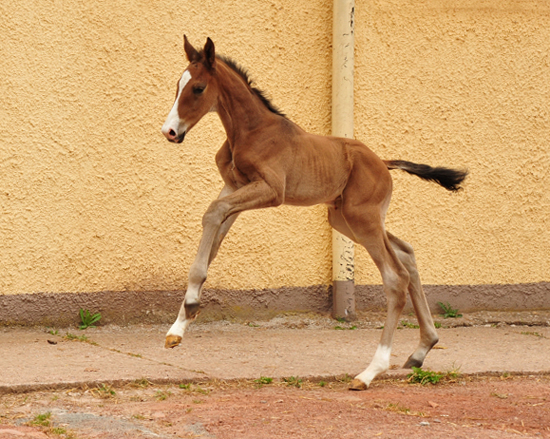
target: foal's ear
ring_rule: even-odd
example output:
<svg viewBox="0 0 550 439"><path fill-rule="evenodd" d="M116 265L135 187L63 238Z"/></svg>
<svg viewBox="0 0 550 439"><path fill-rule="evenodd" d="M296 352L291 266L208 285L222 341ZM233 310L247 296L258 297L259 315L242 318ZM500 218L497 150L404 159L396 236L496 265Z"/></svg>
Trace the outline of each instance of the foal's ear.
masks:
<svg viewBox="0 0 550 439"><path fill-rule="evenodd" d="M213 41L209 38L208 37L204 49L205 62L206 66L210 69L214 69L216 61L215 54L215 47Z"/></svg>
<svg viewBox="0 0 550 439"><path fill-rule="evenodd" d="M190 44L185 34L184 36L184 49L189 62L198 62L200 59L200 55L198 51Z"/></svg>

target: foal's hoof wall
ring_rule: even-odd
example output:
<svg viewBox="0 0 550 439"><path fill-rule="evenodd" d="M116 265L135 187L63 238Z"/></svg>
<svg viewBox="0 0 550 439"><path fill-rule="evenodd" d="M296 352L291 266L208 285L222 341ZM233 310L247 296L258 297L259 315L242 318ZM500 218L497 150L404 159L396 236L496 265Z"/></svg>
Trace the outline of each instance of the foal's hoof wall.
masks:
<svg viewBox="0 0 550 439"><path fill-rule="evenodd" d="M349 390L358 391L362 391L367 390L368 386L362 381L358 379L352 379L354 380L350 383Z"/></svg>
<svg viewBox="0 0 550 439"><path fill-rule="evenodd" d="M182 338L181 336L169 335L166 337L165 344L165 348L173 348L180 344L182 340Z"/></svg>
<svg viewBox="0 0 550 439"><path fill-rule="evenodd" d="M423 364L423 361L420 361L415 359L410 356L404 365L403 368L407 369L411 369L414 367L420 368Z"/></svg>

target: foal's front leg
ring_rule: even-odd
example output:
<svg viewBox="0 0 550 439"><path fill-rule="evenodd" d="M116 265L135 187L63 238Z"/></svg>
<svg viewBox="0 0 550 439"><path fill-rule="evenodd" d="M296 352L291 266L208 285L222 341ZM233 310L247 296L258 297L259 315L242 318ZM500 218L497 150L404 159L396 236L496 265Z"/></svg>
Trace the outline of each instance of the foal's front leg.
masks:
<svg viewBox="0 0 550 439"><path fill-rule="evenodd" d="M209 264L216 254L220 243L239 213L243 211L281 204L279 192L262 180L253 182L226 196L223 190L218 199L211 203L203 218L203 233L195 260L190 268L188 286L186 294L177 319L168 332L165 343L165 348L172 348L180 344L185 330L198 313L200 305L200 298L202 287L206 279Z"/></svg>
<svg viewBox="0 0 550 439"><path fill-rule="evenodd" d="M204 279L200 281L200 272L195 268L204 258L200 258L201 250L209 253L206 269L207 270L210 264L217 254L219 248L225 236L237 218L238 214L234 214L225 220L214 234L216 238L210 242L210 251L208 252L208 243L205 239L205 232L203 235L195 261L190 269L188 287L180 311L176 320L166 335L165 348L172 348L180 344L184 333L191 322L198 315L198 302L206 274L205 270ZM219 199L231 194L234 190L226 185L222 190L218 198ZM188 305L195 303L197 305Z"/></svg>

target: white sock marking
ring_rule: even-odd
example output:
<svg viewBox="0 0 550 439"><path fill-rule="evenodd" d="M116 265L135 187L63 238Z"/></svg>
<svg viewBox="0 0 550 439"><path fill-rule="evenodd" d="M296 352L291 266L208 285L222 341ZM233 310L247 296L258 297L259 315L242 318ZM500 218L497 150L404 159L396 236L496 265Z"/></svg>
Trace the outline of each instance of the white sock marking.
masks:
<svg viewBox="0 0 550 439"><path fill-rule="evenodd" d="M364 382L368 386L375 377L381 373L385 372L389 369L390 363L391 347L383 345L378 345L376 352L371 362L365 371L355 377Z"/></svg>
<svg viewBox="0 0 550 439"><path fill-rule="evenodd" d="M167 336L172 335L176 336L183 337L185 331L191 322L189 321L184 318L182 319L178 316L177 320L176 320L167 333Z"/></svg>

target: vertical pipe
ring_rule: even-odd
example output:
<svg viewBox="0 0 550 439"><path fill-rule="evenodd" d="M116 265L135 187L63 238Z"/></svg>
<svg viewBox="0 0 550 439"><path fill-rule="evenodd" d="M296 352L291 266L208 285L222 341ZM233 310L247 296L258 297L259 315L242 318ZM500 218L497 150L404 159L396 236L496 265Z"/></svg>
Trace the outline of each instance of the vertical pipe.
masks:
<svg viewBox="0 0 550 439"><path fill-rule="evenodd" d="M354 61L354 22L355 0L334 0L333 9L333 41L332 96L332 134L339 137L354 138L354 99L353 95ZM348 320L356 319L354 287L354 245L352 241L333 229L332 241L333 255L333 317Z"/></svg>

